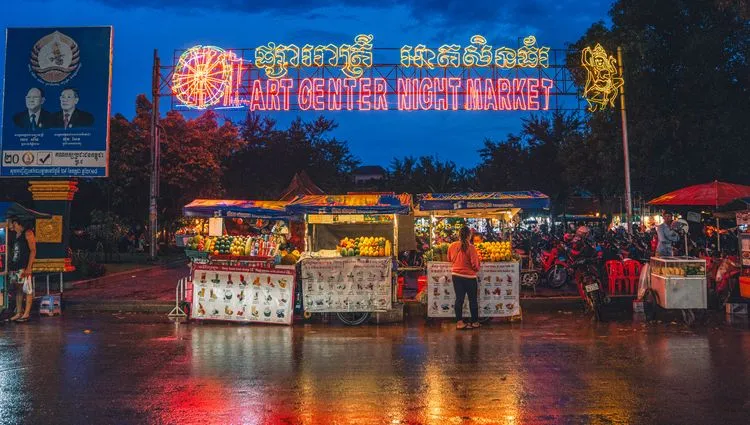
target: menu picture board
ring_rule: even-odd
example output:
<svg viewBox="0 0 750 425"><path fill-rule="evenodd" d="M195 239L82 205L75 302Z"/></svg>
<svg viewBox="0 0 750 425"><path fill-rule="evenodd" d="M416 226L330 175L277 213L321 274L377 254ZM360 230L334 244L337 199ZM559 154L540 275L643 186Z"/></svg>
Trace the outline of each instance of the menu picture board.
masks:
<svg viewBox="0 0 750 425"><path fill-rule="evenodd" d="M520 266L519 262L488 262L482 264L478 274L479 284L478 304L480 317L512 317L521 315L520 304L520 290L519 286ZM428 292L428 317L455 317L455 295L451 272L451 263L445 262L427 262ZM466 318L470 316L467 297L464 302L462 317Z"/></svg>
<svg viewBox="0 0 750 425"><path fill-rule="evenodd" d="M389 256L384 258L374 257L347 257L345 258L310 258L302 260L301 270L302 290L304 301L303 305L306 312L318 313L331 312L363 312L386 311L392 308L392 260Z"/></svg>
<svg viewBox="0 0 750 425"><path fill-rule="evenodd" d="M199 264L194 266L193 275L193 303L191 311L192 318L196 319L283 324L291 326L293 318L295 271L290 269L263 268L235 266L220 266Z"/></svg>

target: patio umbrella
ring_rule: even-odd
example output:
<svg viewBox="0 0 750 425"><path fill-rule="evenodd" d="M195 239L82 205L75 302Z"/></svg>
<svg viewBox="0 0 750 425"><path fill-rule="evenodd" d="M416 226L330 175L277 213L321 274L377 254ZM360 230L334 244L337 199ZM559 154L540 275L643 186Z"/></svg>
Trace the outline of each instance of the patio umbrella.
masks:
<svg viewBox="0 0 750 425"><path fill-rule="evenodd" d="M750 197L750 186L715 181L710 183L690 186L665 194L648 202L651 205L674 206L703 206L716 208L729 203L739 198Z"/></svg>
<svg viewBox="0 0 750 425"><path fill-rule="evenodd" d="M717 209L721 206L725 205L739 198L750 197L750 186L715 181L711 183L689 186L666 194L656 198L648 202L649 205L672 206L699 206L710 207ZM718 241L718 249L720 249L720 241ZM719 232L717 232L717 240L719 237ZM717 217L717 228L719 227Z"/></svg>

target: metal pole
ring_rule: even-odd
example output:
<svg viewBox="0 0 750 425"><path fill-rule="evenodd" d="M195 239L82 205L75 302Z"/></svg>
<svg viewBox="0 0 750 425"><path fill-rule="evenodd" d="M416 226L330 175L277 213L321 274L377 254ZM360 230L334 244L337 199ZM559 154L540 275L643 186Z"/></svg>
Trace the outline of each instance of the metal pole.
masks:
<svg viewBox="0 0 750 425"><path fill-rule="evenodd" d="M627 229L628 233L631 233L632 223L632 209L631 188L629 152L627 126L627 122L625 102L625 85L624 82L620 89L620 99L622 126L624 161L625 188L627 215ZM623 70L622 51L621 47L617 47L618 64L620 77L624 79Z"/></svg>
<svg viewBox="0 0 750 425"><path fill-rule="evenodd" d="M150 258L156 259L158 250L158 237L157 202L159 182L159 163L160 149L158 129L159 111L159 90L160 62L157 50L155 48L154 52L152 76L152 101L151 138L151 171L149 212L150 242Z"/></svg>

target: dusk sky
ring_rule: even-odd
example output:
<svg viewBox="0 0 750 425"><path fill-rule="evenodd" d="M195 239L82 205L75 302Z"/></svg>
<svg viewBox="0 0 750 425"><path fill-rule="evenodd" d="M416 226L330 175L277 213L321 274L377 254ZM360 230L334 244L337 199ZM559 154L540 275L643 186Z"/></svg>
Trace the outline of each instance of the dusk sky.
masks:
<svg viewBox="0 0 750 425"><path fill-rule="evenodd" d="M0 20L1 27L33 27L114 25L114 54L112 110L130 117L134 114L134 99L140 93L149 93L153 49L159 49L163 64L171 64L174 50L187 48L199 44L231 48L256 47L270 41L301 44L351 43L356 34L373 34L375 47L399 47L405 44L425 43L429 45L452 43L466 45L473 34L482 34L493 45L516 45L519 36L536 35L539 45L561 48L577 40L592 23L601 20L607 21L611 1L545 0L478 1L428 0L366 2L358 0L330 0L253 2L237 0L99 1L26 0L5 2ZM519 129L521 119L527 112L373 112L351 111L324 114L340 124L333 135L348 142L353 153L365 164L388 165L393 158L408 155L436 155L443 160L450 159L462 166L473 166L479 161L478 150L485 138L498 139ZM305 119L313 119L318 113L292 111L272 114L282 127L299 114ZM237 121L243 113L219 111ZM0 76L5 77L4 54L0 59Z"/></svg>

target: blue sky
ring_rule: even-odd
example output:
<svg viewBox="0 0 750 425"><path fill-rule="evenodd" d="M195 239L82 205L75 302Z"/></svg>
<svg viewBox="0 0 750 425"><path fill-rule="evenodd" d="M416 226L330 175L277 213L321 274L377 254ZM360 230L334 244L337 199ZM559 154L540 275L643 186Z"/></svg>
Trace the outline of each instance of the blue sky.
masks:
<svg viewBox="0 0 750 425"><path fill-rule="evenodd" d="M276 0L271 2L232 0L171 0L167 1L123 0L27 0L4 2L0 23L4 27L114 25L113 110L129 117L134 114L134 100L137 94L150 92L152 50L158 48L163 64L170 64L174 49L185 49L197 44L215 45L227 48L254 47L272 41L304 43L348 43L359 33L374 34L376 47L397 47L409 43L435 45L451 42L466 44L472 34L483 34L491 45L515 44L518 38L531 34L536 36L539 44L559 48L577 40L592 23L607 19L610 0L474 0L413 0L409 1L313 0L306 1ZM352 152L366 164L388 165L393 157L408 155L436 155L443 160L450 159L463 166L474 166L479 160L477 152L485 138L500 139L510 132L517 131L524 113L508 112L354 112L325 113L340 125L333 135L348 142ZM283 126L300 114L305 119L313 119L317 114L297 112L272 115ZM0 77L4 77L4 56L0 60ZM231 112L230 118L237 119L242 116Z"/></svg>

